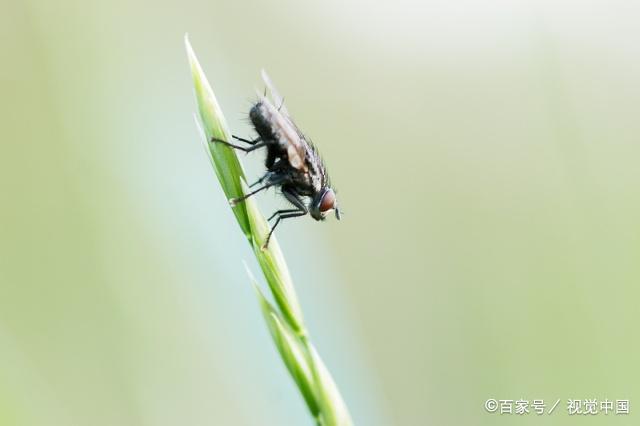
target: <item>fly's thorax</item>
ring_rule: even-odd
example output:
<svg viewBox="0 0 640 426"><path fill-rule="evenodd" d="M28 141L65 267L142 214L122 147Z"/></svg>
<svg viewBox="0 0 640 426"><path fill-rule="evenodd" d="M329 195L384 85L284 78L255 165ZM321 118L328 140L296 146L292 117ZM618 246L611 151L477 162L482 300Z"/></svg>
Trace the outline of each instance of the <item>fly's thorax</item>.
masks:
<svg viewBox="0 0 640 426"><path fill-rule="evenodd" d="M326 186L327 188L326 174L323 162L316 150L309 146L306 153L305 160L307 167L308 179L311 185L317 193L321 193Z"/></svg>
<svg viewBox="0 0 640 426"><path fill-rule="evenodd" d="M308 173L306 174L310 185L315 191L319 193L322 192L323 188L323 180L322 175L312 168L310 166Z"/></svg>
<svg viewBox="0 0 640 426"><path fill-rule="evenodd" d="M296 190L300 195L307 196L312 198L318 193L318 189L314 187L313 183L310 178L309 174L291 167L287 169L289 180L296 189Z"/></svg>

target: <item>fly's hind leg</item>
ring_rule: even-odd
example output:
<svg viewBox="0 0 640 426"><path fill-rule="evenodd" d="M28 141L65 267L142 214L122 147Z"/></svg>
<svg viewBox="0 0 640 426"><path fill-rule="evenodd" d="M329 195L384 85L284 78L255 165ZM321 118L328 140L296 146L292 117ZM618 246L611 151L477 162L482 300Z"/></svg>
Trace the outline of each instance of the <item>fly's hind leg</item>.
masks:
<svg viewBox="0 0 640 426"><path fill-rule="evenodd" d="M267 145L267 143L263 141L257 142L251 146L250 147L246 147L238 145L228 142L225 140L217 138L212 138L211 141L216 143L220 143L225 145L245 152L248 153L255 150L263 147Z"/></svg>
<svg viewBox="0 0 640 426"><path fill-rule="evenodd" d="M250 145L254 145L259 142L262 141L261 137L258 137L252 140L240 137L236 135L232 135L232 138L242 142L244 142ZM226 141L218 138L212 137L211 140L213 142L222 142L224 143L228 141Z"/></svg>
<svg viewBox="0 0 640 426"><path fill-rule="evenodd" d="M251 145L254 145L262 140L259 136L258 138L251 140L247 139L234 135L232 135L232 138L237 140L243 142L247 143Z"/></svg>

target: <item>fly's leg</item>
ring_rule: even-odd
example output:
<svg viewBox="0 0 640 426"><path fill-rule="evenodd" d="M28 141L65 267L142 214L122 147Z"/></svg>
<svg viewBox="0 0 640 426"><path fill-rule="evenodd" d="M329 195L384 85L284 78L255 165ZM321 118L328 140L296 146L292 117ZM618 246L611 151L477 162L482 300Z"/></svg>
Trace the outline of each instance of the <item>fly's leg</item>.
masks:
<svg viewBox="0 0 640 426"><path fill-rule="evenodd" d="M243 142L247 143L251 145L254 145L262 140L261 137L251 140L234 135L232 135L232 138L237 140ZM226 141L216 138L212 138L211 141L214 142L226 142Z"/></svg>
<svg viewBox="0 0 640 426"><path fill-rule="evenodd" d="M259 142L257 142L250 147L245 147L231 143L221 139L216 138L212 138L211 140L212 142L221 143L228 146L245 152L248 153L252 151L263 147L267 145L267 143L263 141Z"/></svg>
<svg viewBox="0 0 640 426"><path fill-rule="evenodd" d="M262 183L267 177L268 176L263 176L255 182L249 185L249 188L252 188L257 185Z"/></svg>
<svg viewBox="0 0 640 426"><path fill-rule="evenodd" d="M298 210L294 212L288 213L283 213L279 215L271 230L268 235L266 240L262 247L263 251L267 248L271 237L276 228L280 222L284 219L302 216L307 214L306 208L305 210Z"/></svg>
<svg viewBox="0 0 640 426"><path fill-rule="evenodd" d="M287 176L278 175L278 168L283 164L283 160L277 160L262 177L253 183L249 187L251 188L267 180L271 180L277 184L282 184L289 179Z"/></svg>
<svg viewBox="0 0 640 426"><path fill-rule="evenodd" d="M277 219L270 231L262 247L263 251L267 248L272 235L279 223L284 219L303 216L307 214L308 210L298 194L290 190L285 188L282 192L286 199L294 205L296 209L279 210L271 216L270 220L277 215Z"/></svg>
<svg viewBox="0 0 640 426"><path fill-rule="evenodd" d="M252 185L253 186L266 180L267 180L267 183L253 191L241 197L237 198L233 198L229 200L230 204L234 206L261 191L269 188L274 186L281 185L287 181L288 177L275 175L271 172L267 172L260 180ZM301 205L304 207L304 204Z"/></svg>
<svg viewBox="0 0 640 426"><path fill-rule="evenodd" d="M270 182L259 188L241 197L237 198L233 198L229 200L230 205L233 207L237 205L239 203L244 201L248 198L265 189L267 189L275 185L274 184Z"/></svg>
<svg viewBox="0 0 640 426"><path fill-rule="evenodd" d="M271 172L267 172L260 178L255 182L248 186L251 188L257 185L262 183L270 178L271 178Z"/></svg>
<svg viewBox="0 0 640 426"><path fill-rule="evenodd" d="M246 139L235 135L232 135L232 139L233 138L239 141L247 143L251 145L255 145L257 143L261 141L261 138L259 137L253 140Z"/></svg>
<svg viewBox="0 0 640 426"><path fill-rule="evenodd" d="M297 209L285 209L279 210L272 214L268 219L268 221L270 221L276 217L276 216L289 213L296 212L300 211L300 210L296 208Z"/></svg>

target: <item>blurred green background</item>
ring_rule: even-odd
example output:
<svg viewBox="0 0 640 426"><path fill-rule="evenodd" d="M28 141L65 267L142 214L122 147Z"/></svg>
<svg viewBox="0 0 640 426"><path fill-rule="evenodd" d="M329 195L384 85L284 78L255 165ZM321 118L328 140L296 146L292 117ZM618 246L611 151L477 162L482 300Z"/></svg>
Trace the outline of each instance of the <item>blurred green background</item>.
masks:
<svg viewBox="0 0 640 426"><path fill-rule="evenodd" d="M182 38L187 31L235 134L250 135L246 115L264 66L284 94L290 111L323 151L346 214L342 222L291 221L277 233L290 265L314 340L339 385L357 425L529 425L638 424L634 403L640 403L638 323L640 176L640 84L640 4L623 1L529 1L245 2L193 1L169 2L4 0L0 20L2 54L0 116L0 425L303 425L312 423L270 340L241 261L258 271L204 154L192 116L195 104ZM482 406L487 398L564 400L552 416L501 416L487 413ZM630 399L631 416L567 416L566 399ZM281 202L270 192L258 201L266 213ZM244 158L250 177L259 174L261 160Z"/></svg>

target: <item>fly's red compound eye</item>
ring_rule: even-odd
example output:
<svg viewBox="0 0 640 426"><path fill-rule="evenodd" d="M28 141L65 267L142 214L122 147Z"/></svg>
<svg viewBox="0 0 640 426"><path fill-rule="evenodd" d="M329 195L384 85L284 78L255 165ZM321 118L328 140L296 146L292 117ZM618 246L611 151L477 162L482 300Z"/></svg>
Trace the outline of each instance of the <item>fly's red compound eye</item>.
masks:
<svg viewBox="0 0 640 426"><path fill-rule="evenodd" d="M330 189L326 191L326 192L323 196L320 205L320 212L324 213L335 208L336 199L334 191Z"/></svg>

